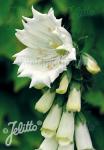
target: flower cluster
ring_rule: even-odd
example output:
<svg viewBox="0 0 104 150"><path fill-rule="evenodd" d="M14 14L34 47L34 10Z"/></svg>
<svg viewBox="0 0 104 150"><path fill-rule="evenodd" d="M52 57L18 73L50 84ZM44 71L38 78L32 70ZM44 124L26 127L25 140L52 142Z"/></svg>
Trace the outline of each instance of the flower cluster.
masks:
<svg viewBox="0 0 104 150"><path fill-rule="evenodd" d="M41 135L45 138L41 145L40 144L39 150L74 150L75 144L78 150L94 150L91 139L86 122L86 121L81 112L82 89L82 82L78 81L73 78L72 65L68 66L71 61L76 62L76 50L73 45L71 36L65 28L61 26L61 19L57 19L54 15L53 9L49 10L48 14L42 14L37 11L32 7L33 18L29 18L23 17L23 21L24 29L22 30L17 30L16 35L19 40L28 47L23 50L15 55L16 59L15 59L14 63L19 65L19 69L18 71L19 77L30 77L32 80L30 86L35 88L40 89L44 88L44 92L40 99L39 99L35 105L35 109L39 112L44 113L42 114L48 113L43 123L41 130ZM80 60L80 68L85 66L86 69L89 73L94 74L98 73L101 70L94 58L86 53L81 53ZM50 86L55 80L59 76L60 81L54 86ZM47 86L47 88L43 87Z"/></svg>
<svg viewBox="0 0 104 150"><path fill-rule="evenodd" d="M86 120L82 118L85 118L80 114L82 113L75 113L80 111L81 107L81 94L80 87L78 83L73 83L70 90L67 103L62 99L62 97L56 94L56 97L55 95L55 91L47 90L35 105L35 109L42 113L44 113L48 112L48 113L44 121L41 129L41 133L42 135L45 139L40 146L39 150L48 150L50 146L50 150L74 150L74 141L76 141L76 145L78 150L88 150L86 149L94 150L91 140L89 132L86 124ZM64 80L64 75L63 78ZM75 136L75 140L74 138Z"/></svg>

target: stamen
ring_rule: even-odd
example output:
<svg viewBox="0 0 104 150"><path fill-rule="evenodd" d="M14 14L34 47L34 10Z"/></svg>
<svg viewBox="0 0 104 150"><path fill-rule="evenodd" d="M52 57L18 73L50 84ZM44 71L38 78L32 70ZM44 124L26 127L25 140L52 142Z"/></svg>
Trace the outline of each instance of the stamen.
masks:
<svg viewBox="0 0 104 150"><path fill-rule="evenodd" d="M55 42L50 42L49 45L54 49L55 49L60 46L60 44Z"/></svg>

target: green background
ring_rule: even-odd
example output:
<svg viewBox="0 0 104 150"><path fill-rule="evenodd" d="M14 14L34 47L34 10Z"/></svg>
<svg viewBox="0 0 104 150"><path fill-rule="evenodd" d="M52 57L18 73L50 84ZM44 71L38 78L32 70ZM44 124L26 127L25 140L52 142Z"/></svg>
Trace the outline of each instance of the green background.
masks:
<svg viewBox="0 0 104 150"><path fill-rule="evenodd" d="M13 60L12 55L13 55L23 49L24 46L16 39L15 34L15 29L19 28L19 30L23 28L21 20L22 20L22 16L32 17L31 6L43 13L48 11L52 6L58 19L59 17L63 18L63 24L66 29L72 33L73 41L79 45L80 50L88 53L92 55L97 61L101 68L102 72L92 78L91 79L91 85L89 89L89 92L85 92L83 99L85 99L84 103L85 114L88 121L88 124L94 146L98 150L104 150L104 1L102 0L67 0L5 0L0 0L0 150L32 150L38 147L38 146L42 140L39 130L40 126L38 126L37 132L27 133L13 137L13 141L10 147L5 146L5 140L8 134L3 134L3 128L8 128L8 130L12 130L8 126L8 122L17 120L25 123L30 120L33 120L34 124L36 124L38 120L42 120L45 116L38 113L34 111L34 106L36 102L42 93L34 88L28 89L30 81L28 78L17 78L17 66L12 64Z"/></svg>

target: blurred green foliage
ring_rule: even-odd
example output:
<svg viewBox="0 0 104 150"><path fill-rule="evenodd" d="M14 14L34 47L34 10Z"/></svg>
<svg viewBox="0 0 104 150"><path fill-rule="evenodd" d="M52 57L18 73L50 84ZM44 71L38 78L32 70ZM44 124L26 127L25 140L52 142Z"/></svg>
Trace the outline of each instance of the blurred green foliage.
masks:
<svg viewBox="0 0 104 150"><path fill-rule="evenodd" d="M98 62L101 68L102 72L95 76L91 78L91 86L84 92L83 99L85 104L83 108L85 112L92 137L93 142L96 150L104 150L104 1L102 0L96 1L98 0L84 0L80 1L72 0L9 0L3 1L5 0L0 0L0 150L31 150L37 147L42 140L40 135L39 130L34 133L28 133L14 137L12 145L9 147L5 147L5 140L7 136L2 131L4 127L7 127L7 123L14 120L21 121L25 123L29 120L33 120L35 124L37 120L41 120L45 117L34 111L34 107L35 101L37 101L41 95L41 93L33 88L32 89L28 89L30 80L26 78L17 78L17 66L12 64L13 60L12 55L19 51L23 49L24 46L16 39L15 34L15 28L22 28L22 24L21 21L23 16L32 17L31 6L33 5L35 9L36 9L42 12L47 12L51 6L54 8L55 14L58 18L63 17L63 24L68 31L72 33L73 41L78 45L80 50L88 53L92 55Z"/></svg>

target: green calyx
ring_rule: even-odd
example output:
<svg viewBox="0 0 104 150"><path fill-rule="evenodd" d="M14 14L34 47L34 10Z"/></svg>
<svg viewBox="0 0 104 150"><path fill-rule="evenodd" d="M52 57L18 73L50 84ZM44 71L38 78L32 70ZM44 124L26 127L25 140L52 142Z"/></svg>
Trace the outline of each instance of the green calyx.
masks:
<svg viewBox="0 0 104 150"><path fill-rule="evenodd" d="M73 81L71 85L71 90L74 88L78 90L80 90L81 86L82 85L78 82Z"/></svg>
<svg viewBox="0 0 104 150"><path fill-rule="evenodd" d="M76 125L78 126L80 123L85 124L86 123L86 119L83 113L81 112L77 113L76 114L76 118L75 116L76 120Z"/></svg>

